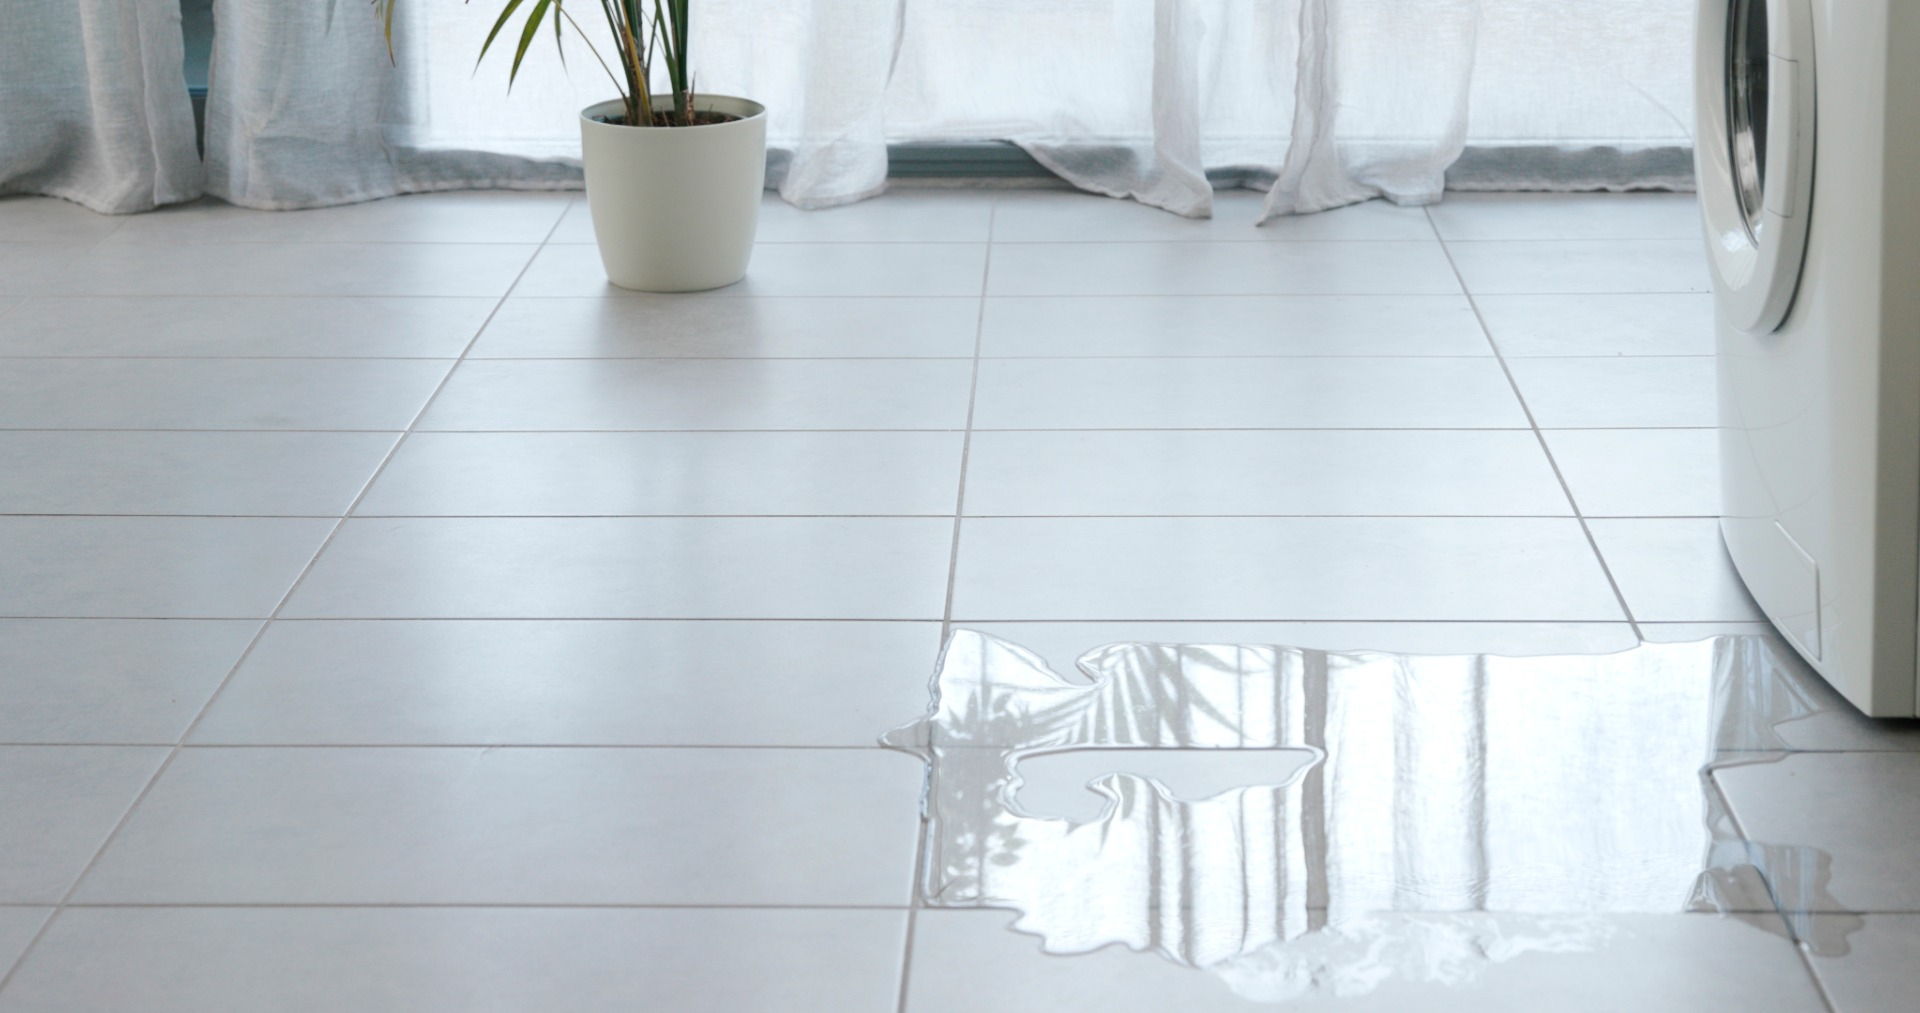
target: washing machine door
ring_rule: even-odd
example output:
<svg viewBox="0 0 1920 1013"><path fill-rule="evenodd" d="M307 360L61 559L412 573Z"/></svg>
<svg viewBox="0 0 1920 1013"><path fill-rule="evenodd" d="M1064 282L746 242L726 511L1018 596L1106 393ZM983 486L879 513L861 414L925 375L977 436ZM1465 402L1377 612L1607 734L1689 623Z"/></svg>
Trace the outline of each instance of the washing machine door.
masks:
<svg viewBox="0 0 1920 1013"><path fill-rule="evenodd" d="M1764 333L1778 329L1791 308L1805 255L1813 189L1816 108L1813 19L1809 0L1699 0L1696 71L1696 157L1697 183L1722 318L1739 331Z"/></svg>

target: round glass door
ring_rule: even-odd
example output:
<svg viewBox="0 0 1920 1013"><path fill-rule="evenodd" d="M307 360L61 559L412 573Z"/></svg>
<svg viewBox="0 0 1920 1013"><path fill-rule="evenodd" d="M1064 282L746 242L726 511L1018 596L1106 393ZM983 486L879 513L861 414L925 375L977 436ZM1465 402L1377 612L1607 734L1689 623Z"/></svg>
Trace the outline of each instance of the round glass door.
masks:
<svg viewBox="0 0 1920 1013"><path fill-rule="evenodd" d="M1730 0L1727 82L1729 135L1737 196L1751 237L1757 244L1762 222L1766 168L1770 78L1770 42L1767 0Z"/></svg>

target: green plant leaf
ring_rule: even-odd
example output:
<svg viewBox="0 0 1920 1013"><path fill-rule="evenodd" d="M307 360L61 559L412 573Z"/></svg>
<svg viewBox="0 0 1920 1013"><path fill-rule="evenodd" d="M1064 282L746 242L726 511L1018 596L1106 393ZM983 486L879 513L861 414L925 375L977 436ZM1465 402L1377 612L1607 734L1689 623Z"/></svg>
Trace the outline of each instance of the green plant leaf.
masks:
<svg viewBox="0 0 1920 1013"><path fill-rule="evenodd" d="M483 59L493 43L514 12L520 5L523 0L508 0L507 4L483 43L475 66Z"/></svg>
<svg viewBox="0 0 1920 1013"><path fill-rule="evenodd" d="M510 71L510 85L515 80L526 53L537 34L542 20L555 0L538 0L530 12L519 42Z"/></svg>

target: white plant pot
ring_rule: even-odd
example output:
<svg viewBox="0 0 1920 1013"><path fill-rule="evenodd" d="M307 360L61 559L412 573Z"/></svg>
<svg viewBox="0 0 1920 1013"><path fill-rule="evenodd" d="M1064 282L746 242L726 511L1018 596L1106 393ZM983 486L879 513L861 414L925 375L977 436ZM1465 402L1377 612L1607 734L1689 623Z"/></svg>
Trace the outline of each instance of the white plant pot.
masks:
<svg viewBox="0 0 1920 1013"><path fill-rule="evenodd" d="M596 117L623 117L625 104L618 99L590 106L580 114L586 191L599 250L609 280L623 288L656 292L702 291L733 284L745 276L752 251L765 178L765 108L756 102L727 96L696 95L695 108L740 117L724 123L686 127L633 127L599 122Z"/></svg>

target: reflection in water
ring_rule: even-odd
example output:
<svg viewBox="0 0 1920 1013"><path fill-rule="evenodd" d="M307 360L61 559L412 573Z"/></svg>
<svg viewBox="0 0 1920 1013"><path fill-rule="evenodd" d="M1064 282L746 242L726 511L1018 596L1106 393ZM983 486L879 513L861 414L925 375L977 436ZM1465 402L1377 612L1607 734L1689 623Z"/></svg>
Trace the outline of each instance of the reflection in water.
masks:
<svg viewBox="0 0 1920 1013"><path fill-rule="evenodd" d="M1084 953L1116 942L1216 972L1246 998L1277 1001L1308 993L1358 995L1391 978L1450 983L1469 981L1483 966L1530 952L1580 952L1604 945L1616 914L1819 909L1825 856L1815 850L1744 842L1710 777L1716 763L1764 762L1784 746L1773 725L1814 712L1788 657L1766 637L1725 637L1693 644L1647 645L1620 654L1548 658L1426 657L1255 646L1112 645L1079 660L1088 683L1063 680L1028 650L990 636L961 630L943 652L932 713L882 739L929 761L925 902L933 906L1012 908L1051 953ZM1095 750L1310 750L1315 759L1274 782L1184 802L1160 782L1117 767L1088 786L1108 800L1103 816L1084 822L1026 813L1014 800L1024 757Z"/></svg>

